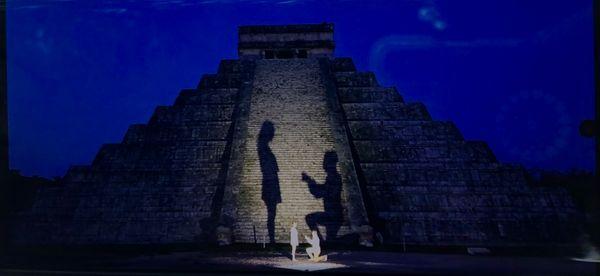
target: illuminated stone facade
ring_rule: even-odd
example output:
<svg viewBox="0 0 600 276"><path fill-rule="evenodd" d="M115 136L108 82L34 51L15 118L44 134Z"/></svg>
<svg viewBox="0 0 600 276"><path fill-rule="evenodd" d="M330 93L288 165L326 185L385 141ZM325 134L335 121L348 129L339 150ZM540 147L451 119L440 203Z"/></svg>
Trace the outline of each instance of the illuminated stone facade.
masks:
<svg viewBox="0 0 600 276"><path fill-rule="evenodd" d="M395 88L379 86L373 73L356 71L352 59L333 57L332 24L282 26L249 26L240 28L240 60L222 60L217 74L203 76L197 88L182 91L172 106L158 107L148 124L131 126L121 143L104 145L91 165L70 168L60 187L41 189L31 210L16 214L12 240L20 244L113 244L236 243L288 242L291 223L297 221L300 235L309 235L309 228L317 229L325 241L371 245L375 233L380 233L384 243L395 244L485 246L560 244L573 242L577 214L568 195L561 189L528 187L522 167L499 163L484 142L465 141L453 122L433 121L422 103L405 103Z"/></svg>

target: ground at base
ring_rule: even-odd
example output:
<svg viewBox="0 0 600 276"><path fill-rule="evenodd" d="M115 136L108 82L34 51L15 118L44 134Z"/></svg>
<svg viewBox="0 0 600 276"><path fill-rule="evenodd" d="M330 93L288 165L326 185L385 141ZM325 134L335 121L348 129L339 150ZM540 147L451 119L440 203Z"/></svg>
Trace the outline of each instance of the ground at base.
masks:
<svg viewBox="0 0 600 276"><path fill-rule="evenodd" d="M406 253L392 252L348 250L332 250L326 253L329 259L325 262L311 262L304 251L298 250L296 255L297 261L292 263L290 252L281 250L213 251L197 251L118 255L105 254L94 256L52 255L10 255L3 257L0 267L0 274L14 274L18 275L68 273L80 274L93 273L116 275L120 273L153 274L201 272L229 272L258 273L271 272L276 273L310 271L341 273L393 273L416 274L445 274L540 275L596 275L600 272L598 264L571 260L567 257L503 256L474 256L459 254Z"/></svg>

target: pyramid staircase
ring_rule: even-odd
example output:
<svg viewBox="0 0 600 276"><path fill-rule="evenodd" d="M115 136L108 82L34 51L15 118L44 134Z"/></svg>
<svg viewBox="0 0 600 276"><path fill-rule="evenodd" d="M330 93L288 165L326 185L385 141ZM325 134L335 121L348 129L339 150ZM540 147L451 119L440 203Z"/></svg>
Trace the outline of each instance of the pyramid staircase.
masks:
<svg viewBox="0 0 600 276"><path fill-rule="evenodd" d="M328 175L324 169L325 155L331 153L338 155L340 144L336 139L335 124L328 98L326 80L323 76L320 62L316 59L296 59L292 60L257 60L247 123L245 149L239 189L238 204L234 229L234 241L248 243L269 241L268 216L267 208L268 200L264 198L265 189L271 189L282 199L277 205L274 230L275 242L285 243L289 242L289 229L294 221L300 234L310 236L311 215L316 217L313 227L317 227L322 239L329 241L353 233L348 218L348 206L345 186L350 185L346 180L332 181L336 176ZM269 143L269 148L273 153L277 176L276 187L271 187L269 183L264 183L266 175L261 168L264 164L264 160L260 161L260 149L256 146L265 121L274 125L273 139ZM315 180L315 190L319 189L324 195L319 196L319 192L312 191L308 184L302 177L303 172ZM338 173L343 165L333 164Z"/></svg>
<svg viewBox="0 0 600 276"><path fill-rule="evenodd" d="M503 246L572 243L578 231L578 215L568 194L563 189L528 186L523 167L499 163L485 142L466 141L453 123L433 120L422 103L406 103L395 88L379 86L373 73L358 72L350 58L311 58L283 60L223 60L216 74L204 75L196 89L182 90L172 106L158 107L147 124L131 125L121 143L103 145L90 166L74 166L66 173L61 186L40 189L32 209L14 215L12 241L21 244L142 244L211 243L220 238L217 226L229 228L232 242L252 243L264 241L268 235L267 210L263 192L264 179L257 140L265 121L274 125L273 137L267 144L277 164L278 192L281 197L274 219L274 238L276 242L288 242L288 228L296 221L301 235L309 235L309 218L318 217L317 228L325 241L330 241L360 233L359 240L372 239L363 227L369 224L382 234L386 244ZM303 173L311 178L314 186L327 192L320 194L311 190ZM333 169L325 162L332 153L337 156Z"/></svg>

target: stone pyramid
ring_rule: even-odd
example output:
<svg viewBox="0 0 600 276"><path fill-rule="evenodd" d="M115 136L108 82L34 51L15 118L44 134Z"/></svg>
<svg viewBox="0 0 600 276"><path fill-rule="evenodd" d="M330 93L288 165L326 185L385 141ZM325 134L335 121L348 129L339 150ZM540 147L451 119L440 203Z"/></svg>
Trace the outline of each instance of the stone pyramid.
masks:
<svg viewBox="0 0 600 276"><path fill-rule="evenodd" d="M147 124L131 125L121 143L103 145L91 166L74 166L67 172L60 186L40 190L31 209L14 215L12 241L17 244L97 245L103 244L248 243L288 242L291 223L297 222L301 238L315 229L324 241L366 245L370 247L377 232L386 244L482 246L528 246L572 243L577 229L577 213L567 193L559 188L528 187L523 167L499 163L485 142L465 141L453 122L433 121L422 103L405 103L396 88L379 86L373 73L357 71L351 59L334 57L333 24L312 25L244 26L239 28L239 59L221 61L217 74L204 75L196 89L182 90L172 106L159 106Z"/></svg>

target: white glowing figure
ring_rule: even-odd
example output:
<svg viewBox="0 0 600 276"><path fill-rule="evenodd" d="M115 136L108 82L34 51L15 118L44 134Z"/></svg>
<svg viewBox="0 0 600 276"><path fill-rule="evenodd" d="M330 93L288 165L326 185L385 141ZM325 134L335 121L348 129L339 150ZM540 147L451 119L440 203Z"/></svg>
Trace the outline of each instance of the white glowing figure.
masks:
<svg viewBox="0 0 600 276"><path fill-rule="evenodd" d="M316 231L312 231L312 238L305 236L306 241L313 247L311 247L307 248L306 251L309 256L310 260L314 261L315 262L324 261L328 260L326 255L322 256L319 256L321 252L320 245L320 240L318 236Z"/></svg>
<svg viewBox="0 0 600 276"><path fill-rule="evenodd" d="M296 249L299 243L298 238L298 232L296 228L298 223L294 222L290 230L290 244L292 248L292 261L296 261L295 257Z"/></svg>

